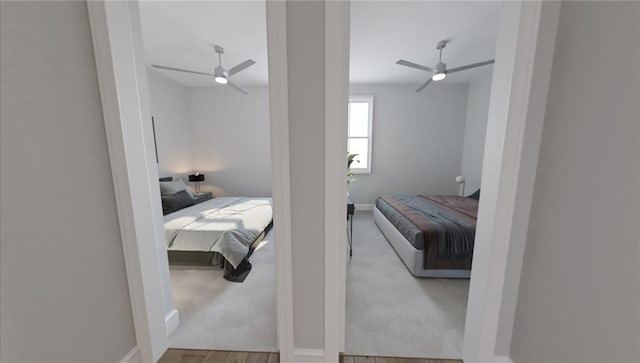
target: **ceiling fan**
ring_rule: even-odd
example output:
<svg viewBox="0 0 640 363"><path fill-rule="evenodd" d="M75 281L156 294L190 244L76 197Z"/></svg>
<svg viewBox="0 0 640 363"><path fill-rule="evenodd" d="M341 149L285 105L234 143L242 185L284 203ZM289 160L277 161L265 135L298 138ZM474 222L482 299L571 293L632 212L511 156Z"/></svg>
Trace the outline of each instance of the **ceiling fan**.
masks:
<svg viewBox="0 0 640 363"><path fill-rule="evenodd" d="M173 67L151 64L155 68L162 69L195 74L213 77L214 81L219 84L228 85L247 96L248 93L237 85L229 80L230 77L238 73L255 64L255 61L249 59L227 70L222 66L221 57L224 52L223 46L213 45L215 51L218 55L219 65L214 69L214 73L209 73L190 70Z"/></svg>
<svg viewBox="0 0 640 363"><path fill-rule="evenodd" d="M436 48L440 51L438 64L433 68L428 67L404 60L399 60L395 63L397 64L421 70L431 72L432 76L416 90L416 93L421 91L433 81L435 82L443 80L446 78L447 74L463 71L470 69L495 63L494 60L489 60L450 69L447 69L446 64L442 62L442 50L448 45L448 40L443 40L438 42Z"/></svg>

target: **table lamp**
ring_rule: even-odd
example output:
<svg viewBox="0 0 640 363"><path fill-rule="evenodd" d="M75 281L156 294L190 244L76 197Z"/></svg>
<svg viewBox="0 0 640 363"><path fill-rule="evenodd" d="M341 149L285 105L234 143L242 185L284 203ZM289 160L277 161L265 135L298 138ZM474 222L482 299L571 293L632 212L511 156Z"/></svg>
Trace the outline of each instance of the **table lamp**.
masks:
<svg viewBox="0 0 640 363"><path fill-rule="evenodd" d="M188 175L189 182L194 182L195 184L195 191L196 193L200 193L200 186L199 184L205 180L204 174L199 174L201 173L197 172L194 174Z"/></svg>

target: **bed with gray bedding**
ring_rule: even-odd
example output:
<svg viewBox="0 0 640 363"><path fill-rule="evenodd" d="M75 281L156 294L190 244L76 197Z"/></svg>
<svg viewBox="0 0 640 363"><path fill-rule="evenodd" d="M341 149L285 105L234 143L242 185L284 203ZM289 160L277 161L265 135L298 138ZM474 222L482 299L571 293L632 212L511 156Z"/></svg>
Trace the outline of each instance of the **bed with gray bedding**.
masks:
<svg viewBox="0 0 640 363"><path fill-rule="evenodd" d="M477 199L457 196L385 196L377 198L374 213L374 220L412 274L421 277L455 277L462 278L469 277L470 273L478 206Z"/></svg>
<svg viewBox="0 0 640 363"><path fill-rule="evenodd" d="M218 197L180 210L164 216L164 226L167 245L169 251L189 251L214 252L219 254L236 270L250 254L250 247L257 239L261 237L272 222L272 203L270 198Z"/></svg>

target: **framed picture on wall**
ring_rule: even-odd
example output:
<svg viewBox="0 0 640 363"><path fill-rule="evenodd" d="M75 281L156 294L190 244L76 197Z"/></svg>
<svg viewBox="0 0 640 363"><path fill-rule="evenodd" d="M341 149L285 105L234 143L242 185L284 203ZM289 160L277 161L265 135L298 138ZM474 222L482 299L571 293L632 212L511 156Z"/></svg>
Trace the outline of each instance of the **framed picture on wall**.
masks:
<svg viewBox="0 0 640 363"><path fill-rule="evenodd" d="M158 155L157 144L156 136L155 125L154 117L153 116L151 117L152 121L152 128L153 132L154 146L156 161L156 163L159 163L159 159Z"/></svg>

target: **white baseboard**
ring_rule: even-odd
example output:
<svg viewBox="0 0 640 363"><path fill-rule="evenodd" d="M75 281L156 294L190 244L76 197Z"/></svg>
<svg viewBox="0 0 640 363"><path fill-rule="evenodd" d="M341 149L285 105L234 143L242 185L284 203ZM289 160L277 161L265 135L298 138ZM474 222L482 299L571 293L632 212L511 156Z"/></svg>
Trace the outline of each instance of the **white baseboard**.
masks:
<svg viewBox="0 0 640 363"><path fill-rule="evenodd" d="M374 208L374 204L355 204L355 211L372 211Z"/></svg>
<svg viewBox="0 0 640 363"><path fill-rule="evenodd" d="M172 334L178 326L179 324L179 311L174 308L166 315L165 320L167 335L168 336Z"/></svg>
<svg viewBox="0 0 640 363"><path fill-rule="evenodd" d="M132 350L125 355L119 362L120 363L142 363L142 360L140 352L137 345Z"/></svg>
<svg viewBox="0 0 640 363"><path fill-rule="evenodd" d="M494 359L494 363L514 363L514 361L508 356L495 356Z"/></svg>
<svg viewBox="0 0 640 363"><path fill-rule="evenodd" d="M293 355L293 363L325 363L325 353L323 349L294 349Z"/></svg>

